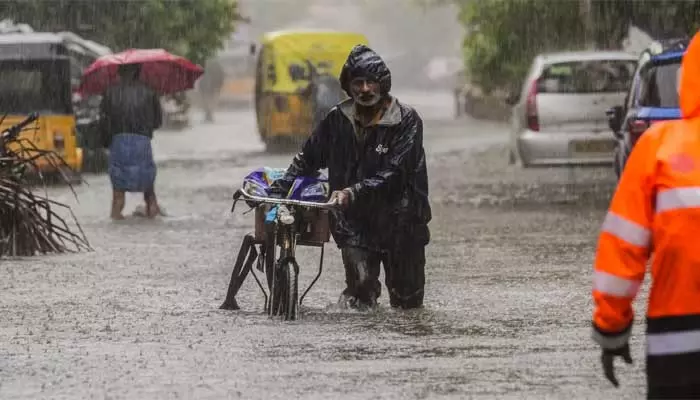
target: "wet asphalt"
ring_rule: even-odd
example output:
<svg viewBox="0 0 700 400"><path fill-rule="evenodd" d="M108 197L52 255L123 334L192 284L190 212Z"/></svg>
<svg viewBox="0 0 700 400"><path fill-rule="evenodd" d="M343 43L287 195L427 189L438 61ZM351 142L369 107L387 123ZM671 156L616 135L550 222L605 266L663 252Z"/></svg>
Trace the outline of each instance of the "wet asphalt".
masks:
<svg viewBox="0 0 700 400"><path fill-rule="evenodd" d="M411 311L392 311L384 292L377 312L361 313L342 310L334 305L345 282L338 251L332 242L327 245L324 273L304 301L302 320L289 323L269 319L262 313L263 297L251 278L237 296L243 311L218 311L225 294L232 267L243 234L252 229L253 218L242 205L231 215L231 196L245 174L260 166L286 167L292 155L266 155L256 132L251 110L223 111L212 124L201 123L201 115L193 111L191 129L158 132L153 146L158 164L157 193L169 216L153 221L132 217L117 223L109 221L110 184L107 175L87 175L75 201L67 188L50 188L52 198L70 203L89 238L95 252L0 261L0 399L353 399L596 398L637 399L644 396L643 326L638 323L632 339L634 366L618 366L619 390L606 383L599 368L599 351L590 339L592 265L597 235L614 183L610 167L524 170L507 164L505 124L453 118L450 94L406 94L402 97L424 114L433 216L428 257L425 308ZM318 249L299 249L302 288L313 279L319 254ZM142 199L135 194L127 197L127 212L132 212ZM637 321L643 321L646 287L637 305Z"/></svg>

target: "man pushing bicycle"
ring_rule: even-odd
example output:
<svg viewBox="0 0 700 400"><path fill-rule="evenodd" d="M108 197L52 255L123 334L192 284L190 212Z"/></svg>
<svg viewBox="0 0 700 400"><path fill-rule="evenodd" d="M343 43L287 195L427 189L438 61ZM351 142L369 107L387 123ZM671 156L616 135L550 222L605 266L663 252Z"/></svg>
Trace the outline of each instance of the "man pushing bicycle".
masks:
<svg viewBox="0 0 700 400"><path fill-rule="evenodd" d="M381 292L379 279L380 263L384 266L391 307L419 308L423 305L425 278L425 248L430 239L428 224L431 218L431 210L428 199L428 181L423 142L423 123L417 112L389 94L391 87L391 75L387 66L377 53L363 45L357 45L352 50L341 72L340 83L350 98L332 108L294 158L283 177L273 183L270 195L283 197L287 194L296 177L311 174L328 167L329 184L332 191L331 198L339 203L341 211L332 213L331 220L332 236L341 250L346 276L346 287L341 294L340 303L351 307L362 309L375 307Z"/></svg>

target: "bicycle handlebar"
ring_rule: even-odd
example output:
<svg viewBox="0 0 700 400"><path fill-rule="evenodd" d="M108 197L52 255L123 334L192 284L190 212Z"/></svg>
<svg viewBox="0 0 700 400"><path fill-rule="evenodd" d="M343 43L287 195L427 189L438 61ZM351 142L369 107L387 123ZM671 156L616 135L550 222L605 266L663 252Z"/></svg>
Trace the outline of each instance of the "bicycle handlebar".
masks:
<svg viewBox="0 0 700 400"><path fill-rule="evenodd" d="M325 209L335 209L338 205L337 200L334 200L323 203L305 201L288 199L281 199L251 195L242 188L236 192L244 197L245 200L249 200L266 204L283 205L298 206L303 207Z"/></svg>
<svg viewBox="0 0 700 400"><path fill-rule="evenodd" d="M39 117L38 113L32 112L34 113L29 114L26 119L13 126L8 128L2 132L2 138L3 140L15 138L26 126L36 121Z"/></svg>

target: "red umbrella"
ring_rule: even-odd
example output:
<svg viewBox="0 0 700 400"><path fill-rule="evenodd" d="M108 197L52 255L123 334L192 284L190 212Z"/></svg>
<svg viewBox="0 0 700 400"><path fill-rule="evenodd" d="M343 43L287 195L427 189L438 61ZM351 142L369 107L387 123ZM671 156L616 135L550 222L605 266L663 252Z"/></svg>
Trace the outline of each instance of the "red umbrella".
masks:
<svg viewBox="0 0 700 400"><path fill-rule="evenodd" d="M162 49L130 49L120 53L106 55L99 58L84 71L78 91L84 95L97 94L103 94L109 86L116 84L119 79L117 71L120 65L131 64L142 64L140 80L160 94L171 94L193 88L195 82L204 72L203 68L182 57L174 55Z"/></svg>

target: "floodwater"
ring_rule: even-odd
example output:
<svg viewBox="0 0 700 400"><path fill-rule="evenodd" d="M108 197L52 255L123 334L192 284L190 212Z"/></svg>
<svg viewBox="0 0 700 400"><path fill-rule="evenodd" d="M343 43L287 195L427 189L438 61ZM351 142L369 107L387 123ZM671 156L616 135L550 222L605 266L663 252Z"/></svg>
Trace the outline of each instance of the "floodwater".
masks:
<svg viewBox="0 0 700 400"><path fill-rule="evenodd" d="M51 188L51 196L70 203L96 251L0 262L0 399L303 399L641 398L644 394L642 326L636 326L632 340L635 364L617 366L622 388L615 389L601 376L598 350L590 338L592 263L598 231L614 184L610 168L546 169L523 170L506 164L507 125L466 119L450 120L451 96L402 95L406 102L416 104L425 119L433 217L428 257L425 308L411 311L391 310L384 292L377 312L363 313L342 310L333 305L345 283L339 253L333 243L328 244L323 276L305 299L301 321L282 322L263 315L263 296L251 278L237 297L243 311L219 311L242 235L251 230L253 221L242 203L230 214L232 194L248 171L261 166L285 167L292 155L266 155L255 131L250 110L221 112L215 124L203 124L195 113L191 130L157 133L155 149L159 167L156 191L170 216L152 222L132 217L117 224L108 220L110 187L106 175L87 175L87 184L78 188L79 204L66 188ZM319 249L300 249L302 289L314 278ZM646 288L637 304L638 321L642 321ZM137 195L127 197L127 210L135 208L141 200Z"/></svg>

